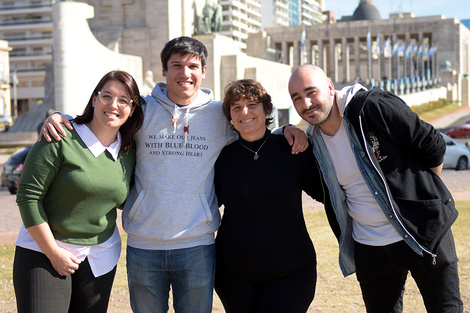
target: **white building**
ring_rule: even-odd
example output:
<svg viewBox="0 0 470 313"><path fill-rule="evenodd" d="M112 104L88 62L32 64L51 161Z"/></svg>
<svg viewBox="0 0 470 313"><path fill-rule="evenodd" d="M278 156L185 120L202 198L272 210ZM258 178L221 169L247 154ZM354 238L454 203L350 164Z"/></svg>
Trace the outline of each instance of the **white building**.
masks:
<svg viewBox="0 0 470 313"><path fill-rule="evenodd" d="M259 0L220 0L220 5L222 5L223 11L223 18L222 27L220 33L241 43L242 49L246 48L246 40L251 33L258 33L261 29L261 4Z"/></svg>
<svg viewBox="0 0 470 313"><path fill-rule="evenodd" d="M9 82L9 74L10 70L9 53L11 51L11 47L9 47L8 42L0 39L0 114L11 115L10 94L11 89Z"/></svg>
<svg viewBox="0 0 470 313"><path fill-rule="evenodd" d="M46 67L52 63L53 36L52 33L53 28L52 15L52 0L38 1L32 0L14 1L0 0L0 39L7 40L11 48L13 49L10 53L10 71L16 74L18 79L17 92L18 114L26 113L32 105L41 101L45 96L44 81L46 71Z"/></svg>
<svg viewBox="0 0 470 313"><path fill-rule="evenodd" d="M262 15L261 19L263 28L285 26L294 26L303 25L310 26L310 25L322 23L324 19L323 12L325 9L325 0L261 0L262 7L261 11Z"/></svg>

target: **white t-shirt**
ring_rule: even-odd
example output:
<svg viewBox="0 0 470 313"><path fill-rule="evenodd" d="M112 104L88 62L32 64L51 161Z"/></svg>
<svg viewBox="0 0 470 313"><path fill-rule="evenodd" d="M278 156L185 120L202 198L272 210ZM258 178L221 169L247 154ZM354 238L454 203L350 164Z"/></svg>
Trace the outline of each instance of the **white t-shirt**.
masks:
<svg viewBox="0 0 470 313"><path fill-rule="evenodd" d="M335 136L329 136L321 132L324 141L334 168L337 179L340 185L346 194L348 206L348 214L353 218L353 236L354 240L360 243L373 246L380 246L390 244L402 240L401 237L390 223L370 191L360 172L347 135L344 123L344 121Z"/></svg>

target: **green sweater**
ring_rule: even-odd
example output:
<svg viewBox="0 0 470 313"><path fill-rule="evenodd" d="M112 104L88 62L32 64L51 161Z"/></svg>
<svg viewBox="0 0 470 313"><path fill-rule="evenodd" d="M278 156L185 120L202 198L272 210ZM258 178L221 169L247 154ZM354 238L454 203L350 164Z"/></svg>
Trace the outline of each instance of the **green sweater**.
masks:
<svg viewBox="0 0 470 313"><path fill-rule="evenodd" d="M44 140L35 144L29 153L20 180L17 196L17 202L25 228L48 222L55 239L65 242L80 245L93 245L102 243L109 239L114 232L117 214L116 208L122 208L130 189L135 163L135 148L127 154L120 151L118 160L114 161L108 151L103 152L98 158L94 157L75 130L67 131L67 136L60 141L48 143Z"/></svg>

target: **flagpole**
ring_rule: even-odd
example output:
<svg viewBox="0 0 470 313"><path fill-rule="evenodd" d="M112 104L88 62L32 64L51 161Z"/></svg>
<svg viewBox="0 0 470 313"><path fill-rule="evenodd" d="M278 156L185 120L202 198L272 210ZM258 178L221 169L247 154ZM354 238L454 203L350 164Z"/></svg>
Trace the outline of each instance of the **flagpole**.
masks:
<svg viewBox="0 0 470 313"><path fill-rule="evenodd" d="M438 82L440 79L439 65L437 59L438 61L438 54L437 56L438 50L438 43L436 43L435 64L435 68L436 78Z"/></svg>
<svg viewBox="0 0 470 313"><path fill-rule="evenodd" d="M403 75L405 83L406 83L407 72L406 69L406 63L407 65L406 58L407 58L406 51L408 49L405 49L403 61L403 73L404 71Z"/></svg>
<svg viewBox="0 0 470 313"><path fill-rule="evenodd" d="M414 53L415 45L413 45L412 49L410 52L410 66L411 88L411 92L414 92L415 90L414 86L415 82L414 80L415 78L414 60Z"/></svg>
<svg viewBox="0 0 470 313"><path fill-rule="evenodd" d="M380 88L381 76L381 55L380 38L380 32L377 36L377 42L378 60L378 82Z"/></svg>
<svg viewBox="0 0 470 313"><path fill-rule="evenodd" d="M401 83L400 82L400 77L401 79L400 73L401 75L400 70L400 53L401 52L397 51L397 84Z"/></svg>
<svg viewBox="0 0 470 313"><path fill-rule="evenodd" d="M17 87L18 83L19 83L17 74L17 70L15 69L13 73L13 92L14 100L13 113L13 117L16 118L18 117L18 102L17 91Z"/></svg>
<svg viewBox="0 0 470 313"><path fill-rule="evenodd" d="M300 57L299 64L302 65L304 61L304 48L306 37L306 29L305 25L303 25L303 29L301 35L300 52Z"/></svg>
<svg viewBox="0 0 470 313"><path fill-rule="evenodd" d="M369 76L368 74L369 82L372 78L372 67L371 44L371 40L370 27L368 30L367 36L367 40L368 58L368 66Z"/></svg>

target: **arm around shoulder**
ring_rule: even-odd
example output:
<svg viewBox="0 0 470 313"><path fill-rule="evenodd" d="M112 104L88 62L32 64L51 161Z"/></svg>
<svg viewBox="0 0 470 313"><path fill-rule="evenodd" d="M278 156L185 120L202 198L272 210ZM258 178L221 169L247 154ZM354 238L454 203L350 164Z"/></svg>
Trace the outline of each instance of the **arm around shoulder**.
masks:
<svg viewBox="0 0 470 313"><path fill-rule="evenodd" d="M47 140L45 141L51 142L52 140L51 135L55 140L59 141L61 140L61 136L66 137L66 132L61 126L62 123L68 128L66 129L72 130L73 128L69 120L70 116L64 115L59 111L54 112L47 118L42 127L38 139L40 142L43 136Z"/></svg>

